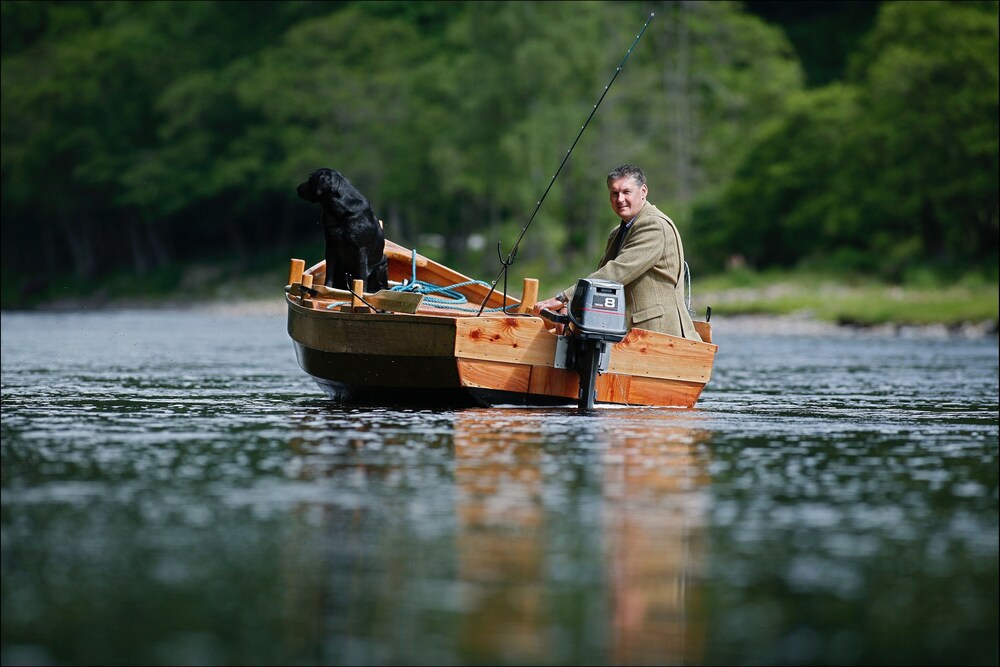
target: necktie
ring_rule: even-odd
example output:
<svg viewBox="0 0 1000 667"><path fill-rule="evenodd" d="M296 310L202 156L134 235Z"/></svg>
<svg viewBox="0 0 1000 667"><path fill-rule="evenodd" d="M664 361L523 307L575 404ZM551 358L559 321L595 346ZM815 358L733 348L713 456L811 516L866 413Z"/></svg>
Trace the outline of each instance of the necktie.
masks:
<svg viewBox="0 0 1000 667"><path fill-rule="evenodd" d="M614 259L619 253L624 242L625 237L629 228L629 223L623 220L620 225L614 244L614 251L610 258Z"/></svg>

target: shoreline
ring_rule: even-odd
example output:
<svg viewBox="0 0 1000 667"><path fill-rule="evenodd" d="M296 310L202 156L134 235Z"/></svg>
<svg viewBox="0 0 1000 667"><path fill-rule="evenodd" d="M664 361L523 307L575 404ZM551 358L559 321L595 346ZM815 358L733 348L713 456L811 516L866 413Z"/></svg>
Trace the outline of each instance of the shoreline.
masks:
<svg viewBox="0 0 1000 667"><path fill-rule="evenodd" d="M794 314L743 314L730 316L716 312L711 320L717 336L720 332L737 331L746 335L833 336L874 336L890 338L967 339L983 339L998 336L998 323L994 320L979 322L965 322L957 325L937 324L918 325L899 323L889 323L874 325L841 324L820 320L806 312ZM286 311L284 299L247 298L227 301L207 300L182 302L173 300L156 301L142 300L121 300L100 303L88 301L67 300L51 303L44 307L32 309L3 310L3 313L49 314L58 313L110 312L128 310L192 310L227 316L264 316L285 317Z"/></svg>
<svg viewBox="0 0 1000 667"><path fill-rule="evenodd" d="M841 324L819 320L808 315L795 314L783 315L762 315L741 315L713 317L713 323L719 319L721 326L736 328L743 334L756 335L833 336L840 337L863 336L891 338L958 339L978 340L998 337L997 322L993 321L962 323L958 325L934 324L919 325L900 323L889 323L873 325Z"/></svg>

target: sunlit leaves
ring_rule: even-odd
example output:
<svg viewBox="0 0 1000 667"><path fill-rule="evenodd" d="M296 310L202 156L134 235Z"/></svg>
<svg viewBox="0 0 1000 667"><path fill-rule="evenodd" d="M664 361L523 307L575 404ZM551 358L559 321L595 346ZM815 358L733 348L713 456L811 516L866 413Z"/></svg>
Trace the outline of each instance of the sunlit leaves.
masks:
<svg viewBox="0 0 1000 667"><path fill-rule="evenodd" d="M723 196L699 208L698 225L709 229L692 242L697 254L719 265L736 256L758 267L833 260L840 268L878 272L895 279L922 261L958 266L971 262L995 266L997 247L998 189L998 28L996 3L920 3L888 3L882 8L873 31L852 62L850 80L791 98L751 147L749 155Z"/></svg>

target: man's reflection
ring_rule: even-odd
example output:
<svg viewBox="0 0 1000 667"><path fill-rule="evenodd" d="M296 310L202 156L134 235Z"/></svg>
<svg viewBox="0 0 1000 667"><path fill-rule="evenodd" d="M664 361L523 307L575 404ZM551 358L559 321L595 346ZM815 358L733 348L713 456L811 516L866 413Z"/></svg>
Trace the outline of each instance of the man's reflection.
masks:
<svg viewBox="0 0 1000 667"><path fill-rule="evenodd" d="M554 435L546 417L527 411L520 418L508 412L470 410L456 415L454 434L458 578L466 585L467 601L462 621L462 654L471 658L545 662L586 658L558 643L579 631L585 636L570 639L607 652L607 660L619 664L700 662L704 640L701 612L701 569L706 556L703 535L706 502L703 490L708 480L704 457L697 448L709 435L697 427L697 417L685 412L639 409L606 411L573 423L574 433ZM590 540L604 564L604 580L568 582L581 589L575 599L585 601L604 596L605 622L595 624L592 611L579 610L570 622L563 607L555 608L553 589L566 555L553 553L554 537L577 531L603 532ZM560 470L545 466L546 460L589 467L576 478L596 476L598 488L570 488ZM569 494L581 506L600 513L592 522L584 516L566 516L546 505L545 497L562 498ZM590 454L582 459L567 452L567 437ZM568 563L579 571L587 569L580 563ZM603 641L587 635L602 632ZM570 520L578 525L553 525Z"/></svg>
<svg viewBox="0 0 1000 667"><path fill-rule="evenodd" d="M617 664L682 664L699 663L704 652L701 573L706 557L704 533L707 502L702 490L709 482L704 459L696 446L708 435L687 425L688 415L672 423L656 411L643 411L612 417L607 430L608 448L604 468L605 524L612 617L610 659ZM624 417L618 426L611 425Z"/></svg>

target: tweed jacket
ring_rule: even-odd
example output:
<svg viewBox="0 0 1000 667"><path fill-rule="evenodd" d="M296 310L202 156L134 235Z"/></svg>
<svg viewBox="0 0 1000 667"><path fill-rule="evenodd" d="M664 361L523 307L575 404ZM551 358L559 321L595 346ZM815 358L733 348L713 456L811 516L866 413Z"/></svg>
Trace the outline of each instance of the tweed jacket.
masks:
<svg viewBox="0 0 1000 667"><path fill-rule="evenodd" d="M607 246L599 264L599 268L588 277L618 282L624 285L626 305L626 320L630 328L640 328L701 341L684 302L684 252L680 236L673 222L647 200L625 237L621 250L616 257L612 257L614 243L618 230L617 225L608 237ZM571 301L575 286L564 291Z"/></svg>

